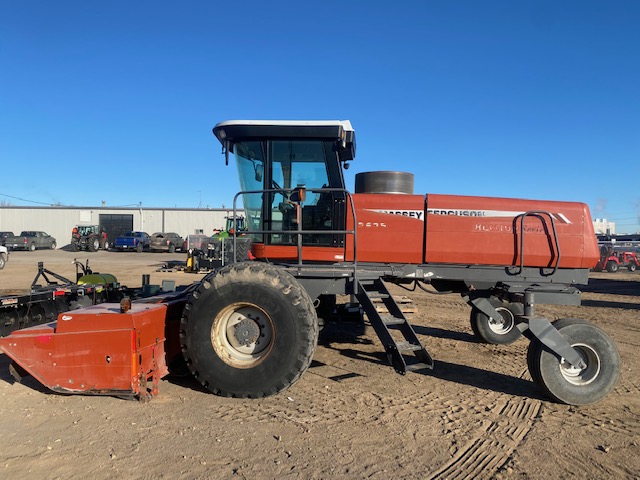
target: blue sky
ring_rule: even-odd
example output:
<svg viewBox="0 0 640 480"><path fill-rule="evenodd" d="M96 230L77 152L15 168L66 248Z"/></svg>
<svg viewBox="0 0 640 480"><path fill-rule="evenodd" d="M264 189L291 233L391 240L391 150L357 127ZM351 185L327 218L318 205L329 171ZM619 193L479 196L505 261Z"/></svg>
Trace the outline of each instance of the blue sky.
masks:
<svg viewBox="0 0 640 480"><path fill-rule="evenodd" d="M52 204L98 206L104 200L108 206L135 205L168 207L229 206L238 187L235 166L226 167L211 129L217 122L230 119L350 119L356 131L358 151L347 177L351 189L357 171L395 170L415 173L415 193L442 193L580 201L591 206L592 216L616 221L618 233L640 232L640 1L361 1L111 2L6 0L0 8L0 203L18 205Z"/></svg>

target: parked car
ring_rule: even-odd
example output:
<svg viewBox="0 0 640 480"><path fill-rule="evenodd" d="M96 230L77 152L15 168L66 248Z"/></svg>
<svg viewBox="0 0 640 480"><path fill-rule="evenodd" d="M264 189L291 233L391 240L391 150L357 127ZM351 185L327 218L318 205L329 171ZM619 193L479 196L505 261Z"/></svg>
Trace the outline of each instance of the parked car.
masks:
<svg viewBox="0 0 640 480"><path fill-rule="evenodd" d="M181 236L173 232L157 232L152 234L150 240L150 251L165 251L172 253L178 249L182 250L184 240Z"/></svg>
<svg viewBox="0 0 640 480"><path fill-rule="evenodd" d="M45 232L39 231L22 231L19 236L6 237L5 241L6 247L11 250L15 250L20 249L34 251L38 249L46 248L54 250L57 246L56 239Z"/></svg>
<svg viewBox="0 0 640 480"><path fill-rule="evenodd" d="M0 244L1 246L5 246L7 237L14 237L14 233L9 231L0 231Z"/></svg>
<svg viewBox="0 0 640 480"><path fill-rule="evenodd" d="M4 246L0 246L0 270L2 270L8 260L8 251L6 247Z"/></svg>
<svg viewBox="0 0 640 480"><path fill-rule="evenodd" d="M144 250L148 250L150 245L150 237L146 232L132 231L117 237L114 242L114 248L119 251L130 250L134 250L141 253Z"/></svg>

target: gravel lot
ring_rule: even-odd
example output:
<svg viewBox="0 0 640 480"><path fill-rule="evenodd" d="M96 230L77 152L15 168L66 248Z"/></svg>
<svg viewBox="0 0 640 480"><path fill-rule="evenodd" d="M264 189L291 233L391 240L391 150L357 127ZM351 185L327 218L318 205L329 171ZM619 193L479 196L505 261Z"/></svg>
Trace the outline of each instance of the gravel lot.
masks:
<svg viewBox="0 0 640 480"><path fill-rule="evenodd" d="M581 317L596 323L616 340L624 365L619 385L604 401L589 407L571 407L547 401L530 378L526 368L526 339L504 347L478 343L469 331L469 307L456 295L435 296L420 292L393 291L410 297L416 309L411 321L436 363L432 373L399 376L386 364L382 349L370 326L363 333L353 326L325 328L312 366L294 386L279 396L258 400L234 400L212 396L190 378L165 378L160 384L160 395L147 405L109 397L66 396L51 393L29 378L22 384L13 383L7 369L8 359L0 354L0 430L4 444L0 454L0 474L4 478L70 479L75 478L219 478L223 479L322 478L426 479L499 478L640 478L640 277L639 273L596 274L583 296L582 307L540 306L539 311L550 318ZM82 254L60 251L12 252L6 268L0 272L0 291L27 289L36 273L39 259L49 269L72 279L75 275L72 259L87 260L95 270L115 274L123 285L140 286L142 274L150 274L154 284L168 278L184 285L200 279L201 275L156 271L165 261L186 259L183 253L167 254L101 252Z"/></svg>

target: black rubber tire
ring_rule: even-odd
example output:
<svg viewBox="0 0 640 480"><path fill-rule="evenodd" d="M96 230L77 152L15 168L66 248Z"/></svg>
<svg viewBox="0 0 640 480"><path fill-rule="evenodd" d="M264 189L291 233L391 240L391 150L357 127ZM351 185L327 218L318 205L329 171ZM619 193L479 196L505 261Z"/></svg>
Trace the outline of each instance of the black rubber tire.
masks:
<svg viewBox="0 0 640 480"><path fill-rule="evenodd" d="M606 266L606 270L610 273L614 273L618 271L619 267L618 263L617 263L614 261L608 261Z"/></svg>
<svg viewBox="0 0 640 480"><path fill-rule="evenodd" d="M36 247L35 243L31 243L29 246L29 250L33 252L34 251L36 251Z"/></svg>
<svg viewBox="0 0 640 480"><path fill-rule="evenodd" d="M615 386L620 376L620 356L616 345L606 333L596 326L584 320L571 318L557 320L553 325L580 353L587 364L586 368L580 371L564 365L565 361L560 359L537 340L531 342L527 356L528 366L533 380L553 399L558 402L573 405L586 405L595 403L603 399Z"/></svg>
<svg viewBox="0 0 640 480"><path fill-rule="evenodd" d="M249 254L251 243L243 239L239 239L236 243L237 249L236 254L236 258L238 262L248 260L249 258ZM233 259L233 255L230 255L230 261L234 260ZM233 245L233 243L230 244Z"/></svg>
<svg viewBox="0 0 640 480"><path fill-rule="evenodd" d="M470 325L475 336L485 343L494 344L511 344L520 338L521 333L516 326L516 315L523 315L523 308L521 304L517 303L509 303L503 302L492 296L489 301L503 317L503 323L492 322L488 316L476 308L472 308L470 316Z"/></svg>
<svg viewBox="0 0 640 480"><path fill-rule="evenodd" d="M57 246L56 242L52 242L50 246L51 251L52 250L55 250Z"/></svg>
<svg viewBox="0 0 640 480"><path fill-rule="evenodd" d="M87 246L88 250L92 252L96 252L99 248L99 239L96 237L90 237L87 242Z"/></svg>
<svg viewBox="0 0 640 480"><path fill-rule="evenodd" d="M527 352L527 365L529 373L533 381L538 385L542 384L542 379L541 381L539 370L536 366L535 360L540 354L539 349L543 348L543 344L536 338L533 338L530 343Z"/></svg>
<svg viewBox="0 0 640 480"><path fill-rule="evenodd" d="M257 398L273 395L285 390L297 381L310 364L317 345L318 323L312 300L295 278L279 267L259 262L241 262L226 267L205 277L185 306L181 320L180 335L182 350L190 370L203 386L215 394L228 397ZM248 338L250 331L253 341L239 346L239 336L231 334L238 331L240 326L246 327L238 333Z"/></svg>
<svg viewBox="0 0 640 480"><path fill-rule="evenodd" d="M2 270L5 266L7 260L6 255L5 253L0 253L0 270Z"/></svg>
<svg viewBox="0 0 640 480"><path fill-rule="evenodd" d="M168 251L168 253L175 253L175 251L176 249L174 244L169 244Z"/></svg>
<svg viewBox="0 0 640 480"><path fill-rule="evenodd" d="M630 272L635 272L637 268L637 265L633 262L631 262L628 266L629 273Z"/></svg>
<svg viewBox="0 0 640 480"><path fill-rule="evenodd" d="M136 251L139 253L143 252L144 248L144 246L142 242L139 242L136 247Z"/></svg>

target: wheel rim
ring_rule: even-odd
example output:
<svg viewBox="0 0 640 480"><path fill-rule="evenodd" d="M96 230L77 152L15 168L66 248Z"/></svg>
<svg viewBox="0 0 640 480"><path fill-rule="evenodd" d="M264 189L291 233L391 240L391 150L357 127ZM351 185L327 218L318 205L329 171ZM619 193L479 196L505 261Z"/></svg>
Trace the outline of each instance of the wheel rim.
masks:
<svg viewBox="0 0 640 480"><path fill-rule="evenodd" d="M499 335L504 335L510 332L514 328L515 324L515 319L513 313L508 309L503 307L499 307L495 309L500 314L501 318L499 319L490 318L488 324L491 331Z"/></svg>
<svg viewBox="0 0 640 480"><path fill-rule="evenodd" d="M598 377L601 367L601 363L600 358L596 351L591 347L585 344L576 344L572 346L578 353L583 361L587 366L583 368L574 367L562 357L559 367L562 375L566 381L572 384L581 386L586 385L592 382Z"/></svg>
<svg viewBox="0 0 640 480"><path fill-rule="evenodd" d="M220 312L214 320L211 332L211 341L214 349L220 358L227 364L236 368L249 368L253 367L268 357L273 345L274 330L272 321L268 314L256 305L245 303L237 303L228 306Z"/></svg>

